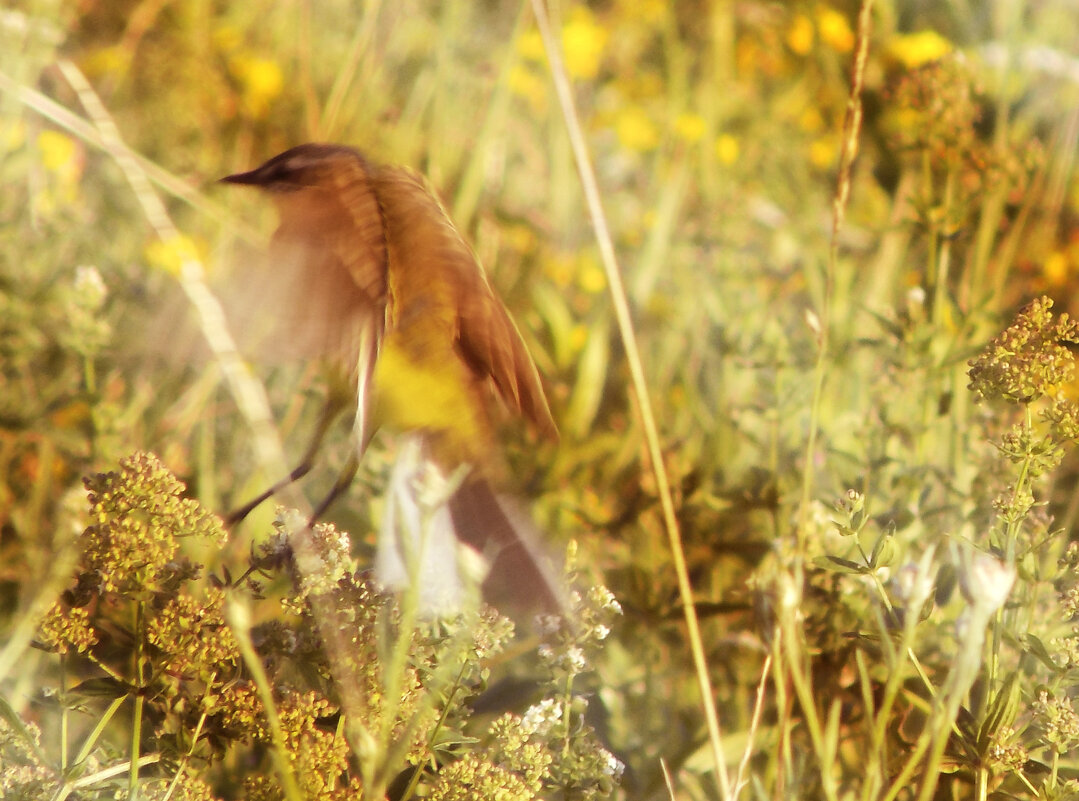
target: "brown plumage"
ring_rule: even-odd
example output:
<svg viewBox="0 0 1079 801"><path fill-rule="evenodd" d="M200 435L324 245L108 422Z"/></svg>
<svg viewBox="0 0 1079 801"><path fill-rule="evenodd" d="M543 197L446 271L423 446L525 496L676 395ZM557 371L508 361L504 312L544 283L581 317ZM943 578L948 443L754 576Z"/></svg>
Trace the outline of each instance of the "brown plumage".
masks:
<svg viewBox="0 0 1079 801"><path fill-rule="evenodd" d="M358 446L361 451L380 424L422 436L424 453L447 473L467 464L472 469L461 494L449 502L461 540L483 552L493 541L504 550L518 526L508 520L489 486L498 460L487 404L492 394L542 437L556 438L557 432L535 364L503 303L494 293L473 252L421 177L405 168L375 165L350 147L308 143L286 151L253 170L224 178L226 182L256 186L270 194L282 218L273 238L273 280L281 281L291 298L287 320L295 349L308 356L328 359L347 376L356 396ZM491 504L484 515L475 513L488 500ZM513 571L524 570L515 557Z"/></svg>

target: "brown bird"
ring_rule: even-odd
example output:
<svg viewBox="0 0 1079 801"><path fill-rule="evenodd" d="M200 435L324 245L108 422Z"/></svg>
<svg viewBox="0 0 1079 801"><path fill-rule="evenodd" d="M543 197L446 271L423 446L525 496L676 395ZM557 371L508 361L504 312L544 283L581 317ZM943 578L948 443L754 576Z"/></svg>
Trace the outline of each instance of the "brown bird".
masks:
<svg viewBox="0 0 1079 801"><path fill-rule="evenodd" d="M266 278L292 297L289 335L297 339L300 351L328 360L354 404L356 451L349 468L316 513L316 518L349 483L374 431L382 425L413 434L419 443L413 452L445 478L468 471L445 505L457 539L484 555L491 566L482 590L493 603L557 609L560 597L523 524L493 491L499 459L488 402L492 394L543 438L557 438L557 430L535 365L510 315L489 284L477 258L421 176L405 168L376 165L352 148L331 144L304 144L286 151L253 170L225 177L223 182L255 186L268 193L278 209L281 222L272 239L273 272ZM309 471L321 439L341 404L330 402L302 463L287 479L294 480ZM235 522L281 485L229 516ZM406 468L405 483L413 483L418 464Z"/></svg>

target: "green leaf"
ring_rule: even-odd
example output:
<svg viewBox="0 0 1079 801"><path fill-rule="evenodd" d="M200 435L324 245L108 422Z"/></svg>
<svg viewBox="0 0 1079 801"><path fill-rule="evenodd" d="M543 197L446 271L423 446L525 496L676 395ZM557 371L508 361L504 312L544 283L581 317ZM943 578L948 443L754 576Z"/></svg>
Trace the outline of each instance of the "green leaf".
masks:
<svg viewBox="0 0 1079 801"><path fill-rule="evenodd" d="M84 681L73 687L69 692L74 695L91 698L120 698L131 694L132 687L111 677L96 677Z"/></svg>
<svg viewBox="0 0 1079 801"><path fill-rule="evenodd" d="M1017 672L1012 672L1007 677L990 704L977 736L977 744L978 752L984 756L998 731L1011 725L1014 721L1018 710L1020 699L1020 689L1017 679Z"/></svg>
<svg viewBox="0 0 1079 801"><path fill-rule="evenodd" d="M866 566L853 561L840 558L834 556L829 555L814 559L814 564L827 569L835 570L842 573L855 574L864 574L869 570Z"/></svg>
<svg viewBox="0 0 1079 801"><path fill-rule="evenodd" d="M595 322L589 330L588 337L579 359L577 374L572 393L564 415L566 429L579 437L586 437L590 432L601 402L606 383L610 358L609 335L608 321L604 319Z"/></svg>
<svg viewBox="0 0 1079 801"><path fill-rule="evenodd" d="M891 564L895 557L895 549L894 538L891 533L885 532L880 535L875 543L869 559L869 568L875 569L883 565L886 566Z"/></svg>
<svg viewBox="0 0 1079 801"><path fill-rule="evenodd" d="M1051 669L1054 673L1060 673L1062 668L1055 662L1045 645L1037 636L1031 634L1027 634L1020 638L1027 650L1047 667Z"/></svg>

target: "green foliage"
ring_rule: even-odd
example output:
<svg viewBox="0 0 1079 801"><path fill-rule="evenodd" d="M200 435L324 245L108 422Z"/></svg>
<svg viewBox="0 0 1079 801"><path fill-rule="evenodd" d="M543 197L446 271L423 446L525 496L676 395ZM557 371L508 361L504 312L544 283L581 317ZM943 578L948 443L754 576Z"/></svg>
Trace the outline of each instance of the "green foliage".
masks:
<svg viewBox="0 0 1079 801"><path fill-rule="evenodd" d="M179 553L183 538L224 539L219 523L196 502L179 497L185 488L154 457L143 452L123 461L120 470L87 479L92 522L80 538L81 557L72 586L40 622L39 646L58 655L52 704L64 723L60 753L42 747L37 726L23 724L7 706L0 753L5 767L5 792L18 797L66 796L103 797L114 792L116 776L128 775L133 789L140 773L147 793L207 798L242 790L245 797L264 799L380 796L390 779L411 777L408 792L447 798L536 798L554 787L567 798L606 798L621 768L582 720L587 701L572 691L572 677L586 670L583 646L607 636L606 617L618 608L607 592L591 591L571 612L588 627L571 631L561 618L547 618L544 634L559 645L541 645L553 696L520 715L507 714L485 726L470 724L468 703L486 688L490 663L512 638L513 626L490 609L406 628L397 603L355 569L347 537L324 524L312 531L314 557L301 577L295 548L306 527L287 535L287 525L255 555L245 574L235 581L215 579ZM233 607L257 604L279 608L267 621L244 629ZM72 759L67 742L79 730L79 754ZM257 662L249 662L243 642L257 647Z"/></svg>
<svg viewBox="0 0 1079 801"><path fill-rule="evenodd" d="M1070 54L1073 23L1067 3L932 4L877 0L864 73L864 121L848 186L835 187L856 41L855 7L846 3L562 3L552 10L629 292L672 485L723 733L718 743L703 721L674 572L599 261L529 5L406 0L396 4L63 3L29 0L0 15L0 468L0 794L4 797L342 797L669 798L705 799L723 795L717 751L743 798L1077 798L1076 679L1079 675L1079 546L1075 545L1076 335L1074 124L1060 112L1079 105ZM261 510L226 542L210 510L222 511L272 480L253 466L252 445L266 427L245 417L185 314L177 279L197 259L240 326L258 317L256 286L231 287L228 270L266 237L272 222L211 182L307 139L344 141L427 173L510 305L546 379L563 436L557 447L507 439L507 467L555 549L577 540L573 580L585 588L601 573L626 614L611 623L611 598L581 590L570 625L546 621L525 649L495 613L424 623L366 577L393 444L376 440L352 494L307 536L292 514ZM314 369L255 360L290 455L299 454L324 392ZM81 71L161 196L180 234L162 237L102 143L107 124L69 76ZM347 432L330 431L328 451L303 490L320 496L350 451ZM834 198L851 192L834 257L829 243ZM506 706L480 713L498 685L529 687Z"/></svg>

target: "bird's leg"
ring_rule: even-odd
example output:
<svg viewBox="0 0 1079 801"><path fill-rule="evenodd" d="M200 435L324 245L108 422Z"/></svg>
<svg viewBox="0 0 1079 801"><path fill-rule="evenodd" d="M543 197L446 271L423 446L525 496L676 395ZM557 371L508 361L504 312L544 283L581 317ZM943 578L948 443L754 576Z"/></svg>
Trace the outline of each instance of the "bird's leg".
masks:
<svg viewBox="0 0 1079 801"><path fill-rule="evenodd" d="M300 462L285 479L279 481L247 503L227 514L224 519L225 526L229 528L243 521L253 510L271 497L307 474L313 466L326 434L334 421L349 404L348 400L336 393L331 393L323 407L312 438ZM321 503L313 519L323 512L336 495ZM353 465L349 481L355 474L357 466Z"/></svg>
<svg viewBox="0 0 1079 801"><path fill-rule="evenodd" d="M359 452L353 452L349 457L330 491L314 510L308 522L308 526L314 526L333 502L337 500L350 486L358 470L360 456Z"/></svg>

